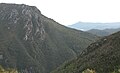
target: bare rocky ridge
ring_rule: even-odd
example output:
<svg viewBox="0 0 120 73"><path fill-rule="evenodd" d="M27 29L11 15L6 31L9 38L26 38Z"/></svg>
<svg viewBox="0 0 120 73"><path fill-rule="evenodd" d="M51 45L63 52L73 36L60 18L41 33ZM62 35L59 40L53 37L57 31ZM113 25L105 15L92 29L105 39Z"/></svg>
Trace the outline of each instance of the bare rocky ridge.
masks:
<svg viewBox="0 0 120 73"><path fill-rule="evenodd" d="M33 39L34 36L36 36L42 39L44 39L45 35L44 37L45 31L43 27L43 24L42 24L40 12L37 8L33 6L34 7L29 7L29 6L22 4L24 5L17 5L19 6L15 5L11 5L1 4L1 8L2 8L0 11L1 19L2 21L7 20L8 20L9 24L7 28L10 29L16 29L17 24L21 21L23 21L24 25L23 26L24 29L22 30L25 30L24 40L28 40ZM34 20L35 23L33 23ZM7 13L6 11L7 9ZM35 27L34 25L35 24ZM35 34L32 34L33 33Z"/></svg>

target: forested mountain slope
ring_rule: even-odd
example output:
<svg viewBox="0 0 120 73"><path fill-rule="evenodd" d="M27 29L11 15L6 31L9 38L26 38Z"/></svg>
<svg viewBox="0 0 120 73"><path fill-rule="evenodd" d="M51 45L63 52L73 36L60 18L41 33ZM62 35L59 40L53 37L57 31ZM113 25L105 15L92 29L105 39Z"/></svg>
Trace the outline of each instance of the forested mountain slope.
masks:
<svg viewBox="0 0 120 73"><path fill-rule="evenodd" d="M120 32L118 32L116 33L111 35L103 38L92 44L85 50L82 53L78 58L71 61L65 64L59 68L52 72L55 73L113 73L111 72L116 73L120 73L118 72L120 68ZM85 70L90 71L89 69L93 70L93 72L82 72ZM117 72L114 72L115 71Z"/></svg>
<svg viewBox="0 0 120 73"><path fill-rule="evenodd" d="M57 67L64 62L71 59L76 58L77 55L90 44L95 41L98 37L94 35L84 32L71 29L59 24L53 20L42 15L40 11L35 7L22 4L23 5L11 4L2 4L4 3L0 4L0 65L1 65L5 68L12 68L16 69L21 73L49 73L49 72Z"/></svg>

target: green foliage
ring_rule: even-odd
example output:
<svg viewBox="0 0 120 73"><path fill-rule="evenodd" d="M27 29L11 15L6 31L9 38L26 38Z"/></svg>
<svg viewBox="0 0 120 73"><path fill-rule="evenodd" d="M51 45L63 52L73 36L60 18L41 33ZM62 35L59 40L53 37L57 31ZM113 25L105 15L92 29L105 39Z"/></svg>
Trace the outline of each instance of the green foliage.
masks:
<svg viewBox="0 0 120 73"><path fill-rule="evenodd" d="M11 68L4 69L0 64L0 73L17 73L19 72L15 69Z"/></svg>
<svg viewBox="0 0 120 73"><path fill-rule="evenodd" d="M84 69L88 68L95 69L96 73L111 73L111 72L115 73L119 73L120 69L120 66L117 65L120 65L120 32L118 32L116 33L111 35L103 38L92 44L88 47L87 48L78 58L71 62L66 64L66 65L63 66L54 71L53 73L82 73L82 70L83 72L84 73L94 72L94 70L90 71L92 70L88 69L84 71L83 71Z"/></svg>
<svg viewBox="0 0 120 73"><path fill-rule="evenodd" d="M95 70L89 69L87 69L82 72L83 73L96 73Z"/></svg>
<svg viewBox="0 0 120 73"><path fill-rule="evenodd" d="M94 35L84 32L68 28L58 23L51 19L46 17L40 13L40 12L36 7L24 5L8 4L0 4L0 52L4 53L3 54L3 58L2 62L0 62L4 67L8 67L12 68L17 67L18 70L22 72L24 70L31 70L31 72L38 73L48 73L60 65L64 62L68 60L70 60L77 57L81 51L87 47L90 44L98 39L98 37ZM29 39L25 40L26 34ZM71 69L74 66L70 66ZM44 34L43 32L44 30Z"/></svg>
<svg viewBox="0 0 120 73"><path fill-rule="evenodd" d="M120 73L120 65L117 66L116 65L113 72L110 73Z"/></svg>

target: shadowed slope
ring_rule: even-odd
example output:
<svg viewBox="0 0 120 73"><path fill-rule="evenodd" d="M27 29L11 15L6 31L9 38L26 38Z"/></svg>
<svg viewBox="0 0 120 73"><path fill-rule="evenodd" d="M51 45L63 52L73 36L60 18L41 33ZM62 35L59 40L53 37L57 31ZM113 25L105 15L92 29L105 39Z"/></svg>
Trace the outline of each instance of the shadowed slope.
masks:
<svg viewBox="0 0 120 73"><path fill-rule="evenodd" d="M81 31L77 31L63 26L53 20L48 18L41 14L41 13L36 7L32 6L23 5L9 4L0 4L0 49L1 55L4 57L0 60L0 64L5 67L16 68L17 68L19 72L24 73L49 73L49 72L57 67L65 61L75 58L79 53L91 43L98 39L96 36Z"/></svg>
<svg viewBox="0 0 120 73"><path fill-rule="evenodd" d="M72 61L65 64L61 67L54 71L53 73L82 73L82 71L83 71L89 68L89 69L93 69L94 70L98 73L109 73L114 71L114 69L119 69L120 67L120 32L116 33L107 37L105 37L102 39L92 44L85 50L83 52L78 58Z"/></svg>

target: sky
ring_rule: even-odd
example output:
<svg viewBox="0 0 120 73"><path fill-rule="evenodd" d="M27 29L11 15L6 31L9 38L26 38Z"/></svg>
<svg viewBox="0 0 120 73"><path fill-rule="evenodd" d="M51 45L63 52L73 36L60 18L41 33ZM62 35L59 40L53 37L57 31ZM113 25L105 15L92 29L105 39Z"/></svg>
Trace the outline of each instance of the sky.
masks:
<svg viewBox="0 0 120 73"><path fill-rule="evenodd" d="M108 23L113 22L120 22L120 0L0 0L1 3L10 3L25 4L34 6L38 7L42 14L43 14L48 17L53 19L61 24L65 25L69 25L79 22L79 21L84 22L98 22L105 23L110 22Z"/></svg>

